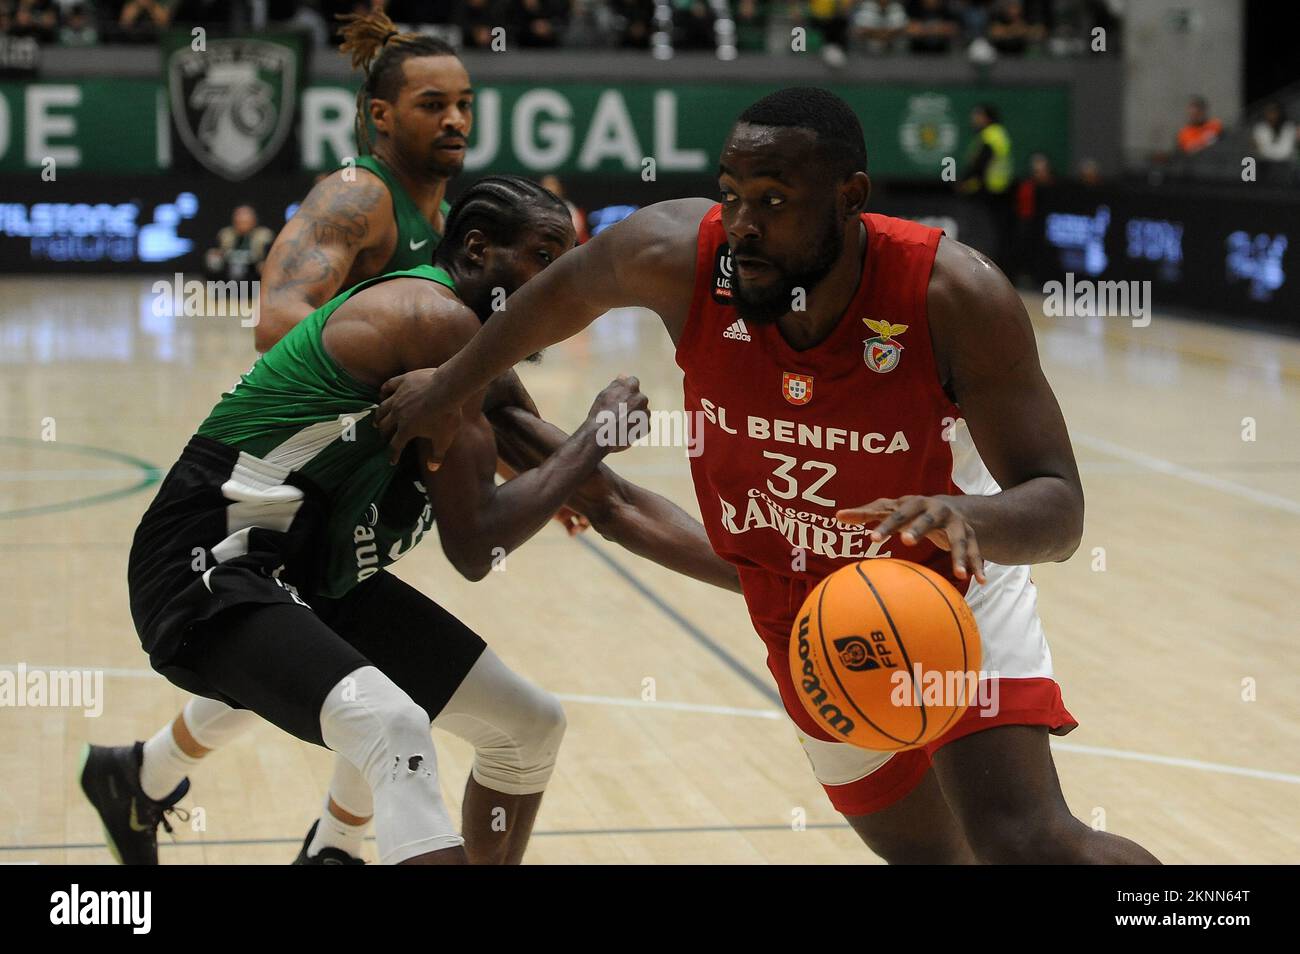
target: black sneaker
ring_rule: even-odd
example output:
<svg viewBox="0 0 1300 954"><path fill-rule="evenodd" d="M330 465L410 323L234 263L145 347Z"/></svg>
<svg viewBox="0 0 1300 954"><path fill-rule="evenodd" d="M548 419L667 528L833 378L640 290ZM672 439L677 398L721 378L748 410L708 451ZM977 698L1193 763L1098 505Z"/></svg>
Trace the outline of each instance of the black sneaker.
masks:
<svg viewBox="0 0 1300 954"><path fill-rule="evenodd" d="M298 855L291 864L298 865L365 865L363 859L355 857L340 849L332 847L324 847L317 854L309 856L307 850L313 839L319 823L319 818L312 825L308 832Z"/></svg>
<svg viewBox="0 0 1300 954"><path fill-rule="evenodd" d="M189 791L190 783L187 777L162 801L154 801L143 792L139 782L143 753L143 742L135 742L133 746L112 747L88 745L84 754L80 780L81 788L100 816L108 849L119 863L130 865L158 865L157 828L160 823L170 835L173 830L165 815L173 812L183 819L188 816L174 805Z"/></svg>

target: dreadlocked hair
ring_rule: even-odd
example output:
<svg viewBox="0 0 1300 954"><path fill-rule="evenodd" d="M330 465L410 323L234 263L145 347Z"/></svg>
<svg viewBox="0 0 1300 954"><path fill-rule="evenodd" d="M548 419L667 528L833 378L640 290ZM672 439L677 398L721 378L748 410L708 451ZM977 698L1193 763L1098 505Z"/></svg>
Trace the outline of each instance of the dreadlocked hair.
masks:
<svg viewBox="0 0 1300 954"><path fill-rule="evenodd" d="M512 175L492 175L479 179L458 196L446 216L443 238L436 252L435 261L442 266L449 265L462 246L467 232L476 229L484 233L492 243L510 245L541 208L553 209L568 219L570 214L567 204L559 196L530 179Z"/></svg>
<svg viewBox="0 0 1300 954"><path fill-rule="evenodd" d="M352 69L363 71L365 78L357 94L357 113L355 121L355 132L358 149L361 154L369 154L371 143L368 124L367 99L395 99L400 91L403 76L402 65L409 58L427 56L457 56L455 48L440 39L418 33L401 33L381 9L364 14L340 14L335 17L341 24L339 31L344 40L339 47L341 52L350 56Z"/></svg>

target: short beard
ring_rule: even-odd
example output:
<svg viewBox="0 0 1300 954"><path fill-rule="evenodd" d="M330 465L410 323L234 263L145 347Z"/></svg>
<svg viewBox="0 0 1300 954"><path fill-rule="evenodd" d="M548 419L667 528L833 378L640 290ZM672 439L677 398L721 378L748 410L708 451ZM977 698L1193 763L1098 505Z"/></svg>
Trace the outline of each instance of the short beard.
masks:
<svg viewBox="0 0 1300 954"><path fill-rule="evenodd" d="M733 279L733 305L741 318L756 325L772 324L792 310L794 293L801 288L806 297L826 276L836 263L844 247L843 232L838 222L832 219L830 226L822 235L804 265L797 271L783 272L780 279L771 289L756 294L746 287L737 273Z"/></svg>

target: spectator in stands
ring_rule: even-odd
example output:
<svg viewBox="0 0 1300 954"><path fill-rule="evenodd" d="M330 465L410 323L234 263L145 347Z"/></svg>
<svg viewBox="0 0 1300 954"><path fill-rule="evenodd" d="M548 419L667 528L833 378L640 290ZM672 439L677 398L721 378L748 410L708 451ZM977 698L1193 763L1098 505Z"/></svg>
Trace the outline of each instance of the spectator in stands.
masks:
<svg viewBox="0 0 1300 954"><path fill-rule="evenodd" d="M652 35L655 5L654 0L609 0L609 6L617 25L619 46L624 48L647 49Z"/></svg>
<svg viewBox="0 0 1300 954"><path fill-rule="evenodd" d="M1078 163L1078 180L1080 184L1088 188L1097 188L1103 183L1099 165L1095 159L1085 157Z"/></svg>
<svg viewBox="0 0 1300 954"><path fill-rule="evenodd" d="M1026 19L1023 6L1019 0L1002 0L991 18L987 31L987 39L1000 54L1021 55L1032 45L1041 42L1046 32L1041 23L1031 23Z"/></svg>
<svg viewBox="0 0 1300 954"><path fill-rule="evenodd" d="M913 53L930 54L941 54L950 52L959 34L959 22L943 0L921 0L910 15L910 21L906 29L910 49Z"/></svg>
<svg viewBox="0 0 1300 954"><path fill-rule="evenodd" d="M716 50L716 40L714 32L714 13L707 0L673 0L674 47L679 50Z"/></svg>
<svg viewBox="0 0 1300 954"><path fill-rule="evenodd" d="M463 31L462 43L464 47L485 49L491 47L493 39L493 29L504 25L505 13L498 0L466 0L457 13L456 21Z"/></svg>
<svg viewBox="0 0 1300 954"><path fill-rule="evenodd" d="M58 12L51 0L18 0L7 33L17 37L32 37L42 44L52 42L57 38L58 22Z"/></svg>
<svg viewBox="0 0 1300 954"><path fill-rule="evenodd" d="M93 46L99 41L98 32L94 19L86 5L82 3L76 3L66 8L64 22L59 32L59 43L64 46Z"/></svg>
<svg viewBox="0 0 1300 954"><path fill-rule="evenodd" d="M812 25L821 35L823 40L822 55L832 65L837 66L844 65L850 12L853 0L808 0L808 14Z"/></svg>
<svg viewBox="0 0 1300 954"><path fill-rule="evenodd" d="M233 210L231 225L220 230L217 237L217 247L207 250L206 263L209 274L215 278L238 281L260 275L265 258L274 238L274 234L270 228L259 226L255 209L249 205L242 205Z"/></svg>
<svg viewBox="0 0 1300 954"><path fill-rule="evenodd" d="M1291 184L1294 179L1297 148L1297 137L1300 133L1295 123L1287 119L1282 104L1276 100L1268 103L1265 107L1262 120L1253 127L1252 140L1260 167L1260 180L1272 184Z"/></svg>
<svg viewBox="0 0 1300 954"><path fill-rule="evenodd" d="M171 3L167 0L126 0L117 19L118 35L123 40L139 42L148 42L156 40L159 31L168 27L171 21Z"/></svg>
<svg viewBox="0 0 1300 954"><path fill-rule="evenodd" d="M1021 273L1028 268L1041 218L1038 209L1038 190L1055 184L1055 178L1048 157L1041 152L1030 155L1030 174L1018 183L1015 194L1015 233L1010 260L1003 270L1014 283L1018 281Z"/></svg>
<svg viewBox="0 0 1300 954"><path fill-rule="evenodd" d="M733 10L737 31L737 48L742 51L762 52L766 50L768 16L769 12L767 0L736 0Z"/></svg>
<svg viewBox="0 0 1300 954"><path fill-rule="evenodd" d="M1187 109L1187 122L1179 131L1177 137L1177 146L1179 153L1185 156L1194 155L1214 144L1222 133L1223 123L1216 118L1209 118L1207 101L1202 96L1193 96L1189 101Z"/></svg>
<svg viewBox="0 0 1300 954"><path fill-rule="evenodd" d="M898 51L904 39L908 22L907 12L900 0L863 0L854 13L852 23L854 36L862 43L869 54L880 54Z"/></svg>
<svg viewBox="0 0 1300 954"><path fill-rule="evenodd" d="M559 36L567 22L567 0L511 0L509 14L512 27L511 34L521 47L538 48L551 48L558 45Z"/></svg>

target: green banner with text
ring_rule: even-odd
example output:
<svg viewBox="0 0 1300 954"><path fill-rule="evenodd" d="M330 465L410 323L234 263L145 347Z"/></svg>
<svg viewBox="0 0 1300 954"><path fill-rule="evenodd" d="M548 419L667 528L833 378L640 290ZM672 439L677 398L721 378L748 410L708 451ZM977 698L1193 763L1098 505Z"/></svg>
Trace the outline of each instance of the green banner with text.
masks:
<svg viewBox="0 0 1300 954"><path fill-rule="evenodd" d="M467 172L593 174L644 177L682 173L707 174L716 166L718 149L732 121L746 106L778 86L689 84L502 83L478 86L471 147L466 160ZM173 168L168 93L159 82L141 79L90 79L28 83L0 82L0 173L38 172L47 167L110 174L158 173ZM961 168L971 136L970 109L981 101L996 104L1011 138L1016 171L1024 172L1030 153L1044 151L1057 169L1071 168L1074 159L1069 138L1069 94L1066 86L1012 87L881 85L830 86L856 109L866 132L870 174L887 178L939 180L949 156ZM301 167L314 171L333 167L356 151L353 130L355 86L313 84L303 89L296 113Z"/></svg>

